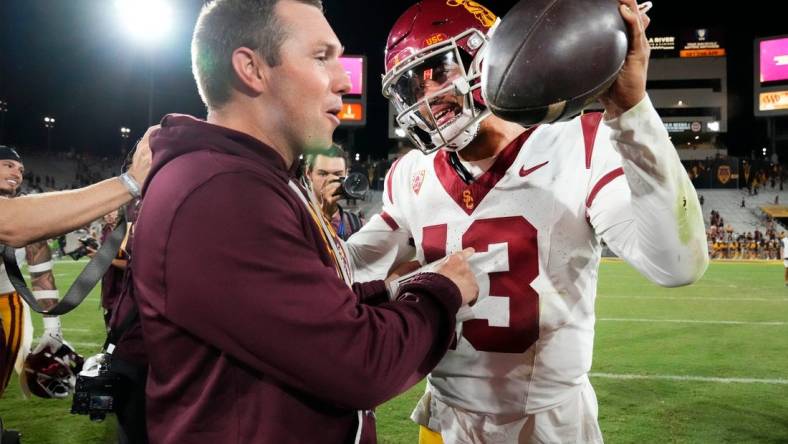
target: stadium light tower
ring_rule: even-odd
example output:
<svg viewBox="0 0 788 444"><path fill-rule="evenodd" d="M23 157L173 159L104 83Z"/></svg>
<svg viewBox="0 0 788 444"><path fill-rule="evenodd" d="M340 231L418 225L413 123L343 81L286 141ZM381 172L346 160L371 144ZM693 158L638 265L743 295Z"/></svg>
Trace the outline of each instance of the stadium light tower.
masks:
<svg viewBox="0 0 788 444"><path fill-rule="evenodd" d="M126 127L121 127L120 129L121 141L121 152L122 152L124 156L126 153L126 149L128 140L130 136L130 128Z"/></svg>
<svg viewBox="0 0 788 444"><path fill-rule="evenodd" d="M8 103L4 100L0 100L0 143L3 142L4 138L5 124L4 126L5 116L8 111Z"/></svg>
<svg viewBox="0 0 788 444"><path fill-rule="evenodd" d="M148 95L148 126L152 126L153 118L153 101L154 85L153 62L153 49L162 42L172 29L173 21L173 12L169 0L114 0L119 20L129 35L147 49L149 74Z"/></svg>
<svg viewBox="0 0 788 444"><path fill-rule="evenodd" d="M51 151L51 134L52 130L55 126L55 118L47 116L45 117L44 118L44 125L47 130L47 152Z"/></svg>

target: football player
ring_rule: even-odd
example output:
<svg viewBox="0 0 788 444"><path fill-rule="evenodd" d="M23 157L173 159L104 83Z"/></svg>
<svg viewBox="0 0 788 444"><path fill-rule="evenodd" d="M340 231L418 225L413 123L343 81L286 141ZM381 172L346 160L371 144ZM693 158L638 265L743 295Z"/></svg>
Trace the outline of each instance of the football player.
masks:
<svg viewBox="0 0 788 444"><path fill-rule="evenodd" d="M784 233L780 233L780 243L785 270L784 275L784 283L788 288L788 236L785 236Z"/></svg>
<svg viewBox="0 0 788 444"><path fill-rule="evenodd" d="M628 26L630 44L624 67L612 87L600 98L606 113L587 113L568 122L524 128L488 114L480 90L480 65L496 15L473 0L425 0L409 8L395 23L387 42L383 91L398 112L397 121L418 148L395 163L386 177L382 211L348 241L358 282L382 277L413 253L422 265L469 246L477 251L471 259L481 289L470 319L459 326L453 347L429 376L426 392L411 415L420 426L420 443L533 442L603 442L597 419L597 402L587 374L591 368L595 318L594 307L602 241L649 279L663 286L689 285L700 277L709 264L701 208L696 193L645 90L649 48L644 32L649 20L633 0L620 0L621 13Z"/></svg>
<svg viewBox="0 0 788 444"><path fill-rule="evenodd" d="M35 350L28 358L32 328L29 311L9 280L4 264L0 264L0 357L0 394L4 390L15 366L20 372L20 381L25 392L47 398L62 398L67 396L72 388L81 358L63 340L59 316L43 316L44 331ZM52 270L51 250L45 241L39 241L25 247L26 258L31 279L32 292L43 308L49 308L55 305L59 298ZM3 146L0 150L0 196L11 198L16 196L22 183L24 168L21 158L15 150Z"/></svg>
<svg viewBox="0 0 788 444"><path fill-rule="evenodd" d="M118 176L79 189L44 193L33 196L25 196L14 199L10 199L0 196L0 243L16 247L21 247L40 239L55 237L83 226L138 197L150 167L151 155L148 139L152 131L157 129L159 125L149 128L136 147L128 171ZM1 144L0 151L6 152L14 150Z"/></svg>

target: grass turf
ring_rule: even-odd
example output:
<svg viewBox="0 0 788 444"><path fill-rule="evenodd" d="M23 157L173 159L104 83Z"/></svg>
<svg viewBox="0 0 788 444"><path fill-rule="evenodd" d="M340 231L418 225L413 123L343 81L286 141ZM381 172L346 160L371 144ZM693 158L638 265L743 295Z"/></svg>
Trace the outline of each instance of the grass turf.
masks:
<svg viewBox="0 0 788 444"><path fill-rule="evenodd" d="M788 443L788 289L783 284L783 265L776 262L714 262L701 281L690 287L667 289L652 285L621 261L602 263L597 303L597 324L592 380L600 405L600 425L608 443ZM0 413L7 427L22 430L24 442L37 444L114 443L114 417L102 423L91 423L86 417L69 415L70 401L23 399L15 377L0 402ZM422 383L377 409L379 441L384 444L417 442L417 428L406 418L424 389ZM83 305L63 319L65 337L86 357L97 352L103 339L103 324L95 289ZM64 261L55 265L56 280L61 288L66 288L84 264ZM628 375L640 375L646 379L621 379ZM34 323L40 333L40 317L35 316ZM699 380L692 377L724 378L720 380ZM731 382L731 378L739 378L750 382Z"/></svg>

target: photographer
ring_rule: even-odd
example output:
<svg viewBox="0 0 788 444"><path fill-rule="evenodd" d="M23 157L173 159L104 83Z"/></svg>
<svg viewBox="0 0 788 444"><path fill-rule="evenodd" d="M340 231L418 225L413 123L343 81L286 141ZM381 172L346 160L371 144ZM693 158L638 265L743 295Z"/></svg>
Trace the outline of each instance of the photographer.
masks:
<svg viewBox="0 0 788 444"><path fill-rule="evenodd" d="M151 127L138 144L132 163L127 173L77 190L53 192L15 198L0 197L0 243L15 247L21 247L36 240L54 237L60 234L68 232L86 224L123 205L139 195L141 185L147 176L151 161L148 139L150 132L158 127ZM14 149L0 145L0 159L8 159ZM22 176L19 175L7 179L21 184Z"/></svg>
<svg viewBox="0 0 788 444"><path fill-rule="evenodd" d="M363 226L364 222L356 213L343 209L338 202L344 196L342 192L342 181L348 175L345 153L340 146L334 144L326 150L308 154L306 158L306 176L311 182L313 191L326 218L331 221L332 226L339 237L346 240Z"/></svg>

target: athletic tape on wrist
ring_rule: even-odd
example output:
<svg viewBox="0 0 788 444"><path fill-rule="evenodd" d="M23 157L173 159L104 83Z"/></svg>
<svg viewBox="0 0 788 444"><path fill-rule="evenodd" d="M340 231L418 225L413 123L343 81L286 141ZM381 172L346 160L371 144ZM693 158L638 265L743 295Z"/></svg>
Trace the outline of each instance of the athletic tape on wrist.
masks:
<svg viewBox="0 0 788 444"><path fill-rule="evenodd" d="M32 293L37 300L46 299L59 299L60 297L59 290L33 290Z"/></svg>
<svg viewBox="0 0 788 444"><path fill-rule="evenodd" d="M28 265L28 271L31 273L40 273L52 270L53 266L53 262L51 260L49 261L38 264L32 265Z"/></svg>
<svg viewBox="0 0 788 444"><path fill-rule="evenodd" d="M61 332L61 322L59 316L50 317L45 315L43 318L43 324L45 331L50 331Z"/></svg>

